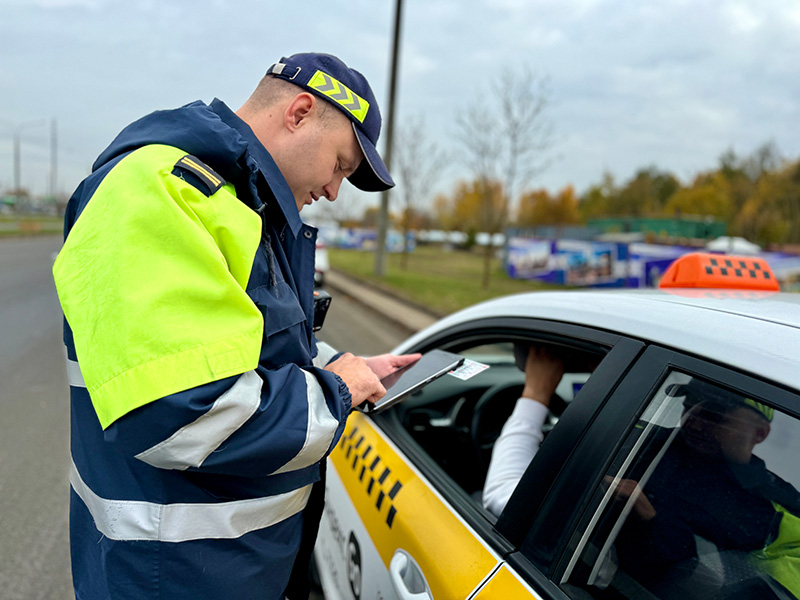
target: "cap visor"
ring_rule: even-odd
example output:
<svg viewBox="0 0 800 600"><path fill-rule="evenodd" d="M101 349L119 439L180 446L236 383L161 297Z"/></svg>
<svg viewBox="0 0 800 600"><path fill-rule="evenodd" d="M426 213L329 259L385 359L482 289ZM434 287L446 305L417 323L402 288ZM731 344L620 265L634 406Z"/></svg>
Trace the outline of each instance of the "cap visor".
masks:
<svg viewBox="0 0 800 600"><path fill-rule="evenodd" d="M370 192L384 191L394 187L395 184L372 142L352 123L357 139L365 157L365 159L348 179L350 183L359 189Z"/></svg>

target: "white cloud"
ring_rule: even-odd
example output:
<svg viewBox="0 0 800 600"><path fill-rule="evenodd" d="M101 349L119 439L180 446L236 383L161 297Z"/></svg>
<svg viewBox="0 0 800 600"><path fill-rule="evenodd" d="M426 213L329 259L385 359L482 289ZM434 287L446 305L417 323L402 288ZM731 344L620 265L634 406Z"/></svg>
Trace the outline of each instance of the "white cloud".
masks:
<svg viewBox="0 0 800 600"><path fill-rule="evenodd" d="M96 9L100 8L102 4L102 0L34 0L34 5L44 9L56 9L79 8L83 8Z"/></svg>
<svg viewBox="0 0 800 600"><path fill-rule="evenodd" d="M606 167L623 180L648 163L684 176L713 166L717 156L733 143L743 153L772 138L787 156L800 156L800 138L794 132L800 119L798 65L800 61L800 9L796 1L697 0L634 2L599 0L406 0L404 4L397 117L422 115L442 147L452 147L454 113L482 92L503 69L527 65L551 78L553 98L552 119L562 142L557 150L563 157L535 183L557 189L571 182L579 191L598 180ZM33 118L59 118L60 180L65 190L75 186L97 154L125 123L151 110L217 96L238 108L269 65L284 54L315 49L340 55L367 76L386 113L394 3L359 0L318 2L301 18L293 6L254 0L238 0L233 14L230 3L219 0L180 2L89 0L1 0L0 122L19 123ZM43 192L49 149L46 129L25 132L23 179L32 188ZM11 171L11 147L8 130L0 127L0 192ZM463 173L454 163L439 185Z"/></svg>
<svg viewBox="0 0 800 600"><path fill-rule="evenodd" d="M762 24L762 19L746 3L737 3L723 8L724 12L729 20L734 31L747 34L756 31Z"/></svg>

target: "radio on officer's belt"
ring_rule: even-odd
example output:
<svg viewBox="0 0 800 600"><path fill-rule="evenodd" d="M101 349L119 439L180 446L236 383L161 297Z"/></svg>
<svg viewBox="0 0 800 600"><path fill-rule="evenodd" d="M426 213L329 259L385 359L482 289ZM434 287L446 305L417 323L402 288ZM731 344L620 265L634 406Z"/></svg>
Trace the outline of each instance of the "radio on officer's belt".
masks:
<svg viewBox="0 0 800 600"><path fill-rule="evenodd" d="M319 331L322 327L332 299L331 295L327 292L323 290L315 290L314 303L314 308L313 331Z"/></svg>

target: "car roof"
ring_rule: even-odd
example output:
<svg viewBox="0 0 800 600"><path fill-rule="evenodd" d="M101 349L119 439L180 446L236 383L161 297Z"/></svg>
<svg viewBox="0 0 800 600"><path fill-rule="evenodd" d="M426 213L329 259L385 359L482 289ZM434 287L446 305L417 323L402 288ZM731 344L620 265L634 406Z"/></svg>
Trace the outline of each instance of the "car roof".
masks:
<svg viewBox="0 0 800 600"><path fill-rule="evenodd" d="M718 362L800 390L800 296L795 294L693 289L664 290L569 291L535 292L502 297L481 303L448 316L410 338L397 351L409 348L437 332L462 323L494 317L512 317L535 318L589 326L659 344Z"/></svg>

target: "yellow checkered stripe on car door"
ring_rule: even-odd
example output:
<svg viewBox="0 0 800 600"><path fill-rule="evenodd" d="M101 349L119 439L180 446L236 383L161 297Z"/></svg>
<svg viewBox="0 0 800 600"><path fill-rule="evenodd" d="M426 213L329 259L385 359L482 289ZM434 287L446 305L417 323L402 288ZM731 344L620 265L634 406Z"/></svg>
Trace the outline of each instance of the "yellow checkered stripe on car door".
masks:
<svg viewBox="0 0 800 600"><path fill-rule="evenodd" d="M352 413L341 441L330 458L387 570L395 550L402 549L414 558L420 566L435 598L467 597L498 564L499 558L427 483L423 478L404 461L393 444L381 435L368 418L359 413Z"/></svg>

